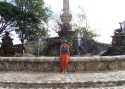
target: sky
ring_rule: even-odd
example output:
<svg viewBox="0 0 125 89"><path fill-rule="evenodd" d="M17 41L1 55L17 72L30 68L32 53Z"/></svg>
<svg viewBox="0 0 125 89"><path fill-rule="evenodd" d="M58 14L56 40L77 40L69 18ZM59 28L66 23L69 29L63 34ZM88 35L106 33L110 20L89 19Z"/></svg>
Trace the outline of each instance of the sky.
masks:
<svg viewBox="0 0 125 89"><path fill-rule="evenodd" d="M87 17L88 23L93 30L100 36L96 37L96 40L103 43L111 43L111 36L113 35L114 29L120 28L119 27L119 22L123 22L125 19L125 10L124 12L125 6L125 0L69 0L70 4L70 10L72 14L73 17L77 16L80 13L82 13L80 8L82 8L85 12ZM45 1L45 5L50 8L54 12L55 16L59 16L62 11L63 1L64 0L43 0ZM52 32L52 35L56 34Z"/></svg>
<svg viewBox="0 0 125 89"><path fill-rule="evenodd" d="M75 20L77 15L82 12L80 8L82 8L86 14L88 23L94 32L96 32L99 36L98 35L95 39L100 42L105 43L111 43L113 33L115 29L119 28L119 22L123 22L125 19L125 10L124 12L125 4L125 0L69 0L70 4L70 12L72 13L73 19L72 21ZM44 0L46 6L50 8L53 12L56 19L57 16L58 18L62 12L63 0ZM14 43L20 43L20 41L18 40L17 34L16 36L15 33L11 35L14 39ZM53 24L50 24L50 32L51 36L56 36L55 32L52 29L51 31L51 27L54 27ZM16 37L17 39L15 39Z"/></svg>

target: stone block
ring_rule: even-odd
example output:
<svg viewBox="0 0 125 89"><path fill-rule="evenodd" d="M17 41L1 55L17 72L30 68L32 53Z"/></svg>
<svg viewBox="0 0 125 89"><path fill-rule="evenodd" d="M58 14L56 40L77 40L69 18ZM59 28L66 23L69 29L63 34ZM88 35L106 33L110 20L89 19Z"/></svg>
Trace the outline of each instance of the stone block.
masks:
<svg viewBox="0 0 125 89"><path fill-rule="evenodd" d="M71 72L80 72L85 70L85 63L83 62L76 62L78 63L74 62L70 62L69 64L68 71Z"/></svg>
<svg viewBox="0 0 125 89"><path fill-rule="evenodd" d="M111 61L113 62L109 63L109 69L112 70L117 70L121 69L121 61Z"/></svg>
<svg viewBox="0 0 125 89"><path fill-rule="evenodd" d="M107 70L107 63L103 62L87 62L85 68L86 66L85 70L88 71L96 71L103 70Z"/></svg>
<svg viewBox="0 0 125 89"><path fill-rule="evenodd" d="M40 72L58 72L60 71L60 67L58 57L0 57L0 71L23 71ZM76 72L93 71L97 71L114 70L121 70L125 69L125 56L116 56L108 57L110 56L106 56L104 57L71 57L70 59L68 71L71 72Z"/></svg>
<svg viewBox="0 0 125 89"><path fill-rule="evenodd" d="M125 70L125 61L121 61L121 68L119 69Z"/></svg>

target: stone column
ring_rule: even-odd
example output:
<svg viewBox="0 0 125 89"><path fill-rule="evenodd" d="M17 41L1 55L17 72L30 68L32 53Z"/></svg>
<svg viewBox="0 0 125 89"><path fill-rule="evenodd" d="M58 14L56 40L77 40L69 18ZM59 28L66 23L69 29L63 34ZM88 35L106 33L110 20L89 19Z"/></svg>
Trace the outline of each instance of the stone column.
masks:
<svg viewBox="0 0 125 89"><path fill-rule="evenodd" d="M69 0L63 0L63 12L61 16L61 19L62 23L69 24L72 18L72 16L70 12L69 11Z"/></svg>
<svg viewBox="0 0 125 89"><path fill-rule="evenodd" d="M68 13L69 13L69 0L63 0L63 12Z"/></svg>
<svg viewBox="0 0 125 89"><path fill-rule="evenodd" d="M69 0L63 0L63 12L60 17L61 19L61 23L62 21L61 26L61 32L60 30L59 35L64 37L65 36L70 33L68 32L71 31L71 27L70 23L72 18L72 16L69 9Z"/></svg>

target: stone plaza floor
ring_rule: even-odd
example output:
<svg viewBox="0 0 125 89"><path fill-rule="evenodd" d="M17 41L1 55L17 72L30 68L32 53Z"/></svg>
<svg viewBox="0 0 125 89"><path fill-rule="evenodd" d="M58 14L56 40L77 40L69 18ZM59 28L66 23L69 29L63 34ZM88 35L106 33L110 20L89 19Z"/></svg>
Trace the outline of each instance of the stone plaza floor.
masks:
<svg viewBox="0 0 125 89"><path fill-rule="evenodd" d="M125 71L114 71L110 72L106 71L108 72L95 72L97 73L92 72L88 73L89 72L81 73L45 73L29 72L0 72L0 82L17 82L21 83L19 82L35 83L62 83L67 82L65 83L72 82L70 83L79 82L85 82L89 81L96 82L101 81L105 82L110 81L125 81Z"/></svg>
<svg viewBox="0 0 125 89"><path fill-rule="evenodd" d="M66 74L60 73L46 73L28 72L0 72L0 89L121 89L125 89L125 71L114 71L110 72L106 71L108 72L99 72L93 73L95 72L86 73L88 72L82 73L64 73ZM13 88L14 83L16 85L21 84L25 85L24 86L29 84L29 86L32 85L34 85L33 87L37 84L38 85L37 88L25 88ZM53 86L55 83L57 88L51 88L52 84ZM70 88L65 88L70 86L68 85L68 83L69 84L71 85ZM45 84L45 86L44 88L39 88L44 86L43 84ZM66 86L62 88L59 88L63 85L63 86ZM13 85L10 87L8 87L11 85ZM78 88L74 88L74 86L76 87ZM7 85L7 86L6 88L6 83ZM48 84L49 86L49 87L47 86ZM59 85L60 87L57 86ZM61 83L62 85L60 85ZM18 87L17 85L16 87Z"/></svg>

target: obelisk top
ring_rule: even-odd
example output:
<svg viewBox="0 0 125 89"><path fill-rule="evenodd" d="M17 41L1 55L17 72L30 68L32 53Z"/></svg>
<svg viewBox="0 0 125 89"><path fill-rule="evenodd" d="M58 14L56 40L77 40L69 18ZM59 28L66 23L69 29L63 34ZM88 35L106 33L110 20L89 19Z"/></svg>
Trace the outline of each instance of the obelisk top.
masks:
<svg viewBox="0 0 125 89"><path fill-rule="evenodd" d="M63 12L65 13L69 13L69 0L63 0Z"/></svg>
<svg viewBox="0 0 125 89"><path fill-rule="evenodd" d="M72 15L70 14L69 7L69 0L63 0L63 12L61 16L61 19L62 23L70 23L71 19L72 19Z"/></svg>
<svg viewBox="0 0 125 89"><path fill-rule="evenodd" d="M70 15L69 4L69 0L63 0L63 12L60 17L61 18L61 22L63 22L59 25L61 26L61 31L58 32L60 37L66 38L64 37L66 37L73 32L71 30L72 28L70 24L72 17L71 13Z"/></svg>

